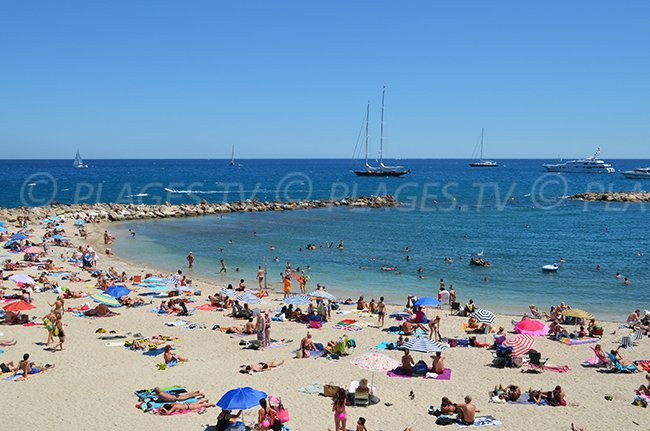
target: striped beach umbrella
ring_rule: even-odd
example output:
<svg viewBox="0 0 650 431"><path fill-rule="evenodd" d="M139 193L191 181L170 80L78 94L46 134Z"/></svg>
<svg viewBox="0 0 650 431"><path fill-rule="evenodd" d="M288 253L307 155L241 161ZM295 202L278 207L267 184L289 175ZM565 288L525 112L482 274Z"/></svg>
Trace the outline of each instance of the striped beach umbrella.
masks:
<svg viewBox="0 0 650 431"><path fill-rule="evenodd" d="M305 295L293 295L287 297L283 299L283 302L287 304L300 305L306 305L310 303L311 302L311 298L309 296Z"/></svg>
<svg viewBox="0 0 650 431"><path fill-rule="evenodd" d="M478 322L491 324L495 322L496 318L495 314L487 310L483 309L476 309L472 314L471 312L471 316L476 318Z"/></svg>
<svg viewBox="0 0 650 431"><path fill-rule="evenodd" d="M388 316L392 318L403 319L411 317L412 313L407 312L403 311L396 311L398 312L393 312Z"/></svg>
<svg viewBox="0 0 650 431"><path fill-rule="evenodd" d="M261 299L253 294L249 292L247 292L243 294L236 297L236 300L240 302L240 303L249 304L261 304Z"/></svg>
<svg viewBox="0 0 650 431"><path fill-rule="evenodd" d="M427 338L420 337L418 338L414 338L403 344L399 349L407 349L414 352L426 353L437 352L443 352L446 348L444 345L437 341L427 339Z"/></svg>
<svg viewBox="0 0 650 431"><path fill-rule="evenodd" d="M505 347L512 347L512 356L520 356L526 354L530 350L531 350L535 342L535 338L531 335L525 334L520 334L512 337L505 341L502 345Z"/></svg>
<svg viewBox="0 0 650 431"><path fill-rule="evenodd" d="M16 282L14 283L31 284L35 284L35 280L31 277L29 275L23 274L15 274L11 276L10 275L9 280Z"/></svg>
<svg viewBox="0 0 650 431"><path fill-rule="evenodd" d="M337 298L333 295L328 292L321 290L317 290L310 293L309 292L309 296L313 298L324 299L331 301L335 301Z"/></svg>
<svg viewBox="0 0 650 431"><path fill-rule="evenodd" d="M372 371L390 371L400 366L400 362L379 352L367 352L351 360L352 364L362 369Z"/></svg>
<svg viewBox="0 0 650 431"><path fill-rule="evenodd" d="M101 294L97 294L91 295L91 297L90 298L96 302L112 307L120 307L121 305L119 301L115 298L112 296L103 293Z"/></svg>

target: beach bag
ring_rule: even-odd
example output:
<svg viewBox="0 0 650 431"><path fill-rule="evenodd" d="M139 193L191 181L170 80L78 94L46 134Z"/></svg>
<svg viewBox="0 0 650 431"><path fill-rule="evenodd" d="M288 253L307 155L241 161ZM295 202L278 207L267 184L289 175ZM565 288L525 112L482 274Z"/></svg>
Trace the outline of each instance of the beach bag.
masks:
<svg viewBox="0 0 650 431"><path fill-rule="evenodd" d="M450 339L448 340L449 344L449 347L453 347L451 348L457 347L458 343L456 339Z"/></svg>
<svg viewBox="0 0 650 431"><path fill-rule="evenodd" d="M440 416L435 422L435 424L440 425L450 425L456 422L457 420L453 418L446 416Z"/></svg>
<svg viewBox="0 0 650 431"><path fill-rule="evenodd" d="M336 396L339 388L340 387L329 384L325 384L324 387L323 392L323 396L332 398Z"/></svg>
<svg viewBox="0 0 650 431"><path fill-rule="evenodd" d="M282 424L287 423L289 420L289 413L287 409L280 403L279 407L277 410L277 420Z"/></svg>
<svg viewBox="0 0 650 431"><path fill-rule="evenodd" d="M428 368L427 364L423 361L418 361L413 368L413 374L418 375L424 375L428 372Z"/></svg>

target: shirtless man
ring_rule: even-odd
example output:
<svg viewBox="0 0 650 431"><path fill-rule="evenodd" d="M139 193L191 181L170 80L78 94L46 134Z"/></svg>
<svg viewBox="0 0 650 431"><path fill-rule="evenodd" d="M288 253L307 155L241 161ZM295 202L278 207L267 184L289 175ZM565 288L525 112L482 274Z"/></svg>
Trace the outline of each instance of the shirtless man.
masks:
<svg viewBox="0 0 650 431"><path fill-rule="evenodd" d="M384 298L383 296L379 298L381 299L377 305L376 309L378 316L378 325L381 329L384 325L384 320L386 312L386 306L384 302Z"/></svg>
<svg viewBox="0 0 650 431"><path fill-rule="evenodd" d="M362 311L367 310L367 305L365 301L363 296L360 296L358 301L357 302L357 310Z"/></svg>
<svg viewBox="0 0 650 431"><path fill-rule="evenodd" d="M413 330L414 332L415 325L408 321L404 321L401 326L401 329L404 335L413 335Z"/></svg>
<svg viewBox="0 0 650 431"><path fill-rule="evenodd" d="M436 342L441 340L440 329L439 331L440 325L440 317L436 316L434 319L429 322L429 339L431 340L435 337Z"/></svg>
<svg viewBox="0 0 650 431"><path fill-rule="evenodd" d="M265 273L264 269L260 266L258 266L257 277L259 288L261 291L263 288L263 282Z"/></svg>
<svg viewBox="0 0 650 431"><path fill-rule="evenodd" d="M474 422L476 413L479 412L474 404L472 404L472 400L471 396L467 395L464 399L465 403L458 404L457 409L458 419L459 423L467 425L472 425Z"/></svg>
<svg viewBox="0 0 650 431"><path fill-rule="evenodd" d="M441 374L444 372L445 368L445 357L441 355L441 352L436 352L435 356L430 356L433 360L431 369L437 374Z"/></svg>
<svg viewBox="0 0 650 431"><path fill-rule="evenodd" d="M310 332L308 332L305 337L301 340L301 347L300 347L303 354L303 358L309 356L309 352L312 350L316 350L316 347L311 339L311 337L312 337Z"/></svg>
<svg viewBox="0 0 650 431"><path fill-rule="evenodd" d="M198 391L181 393L182 394L174 395L167 392L161 391L159 387L155 387L152 391L157 395L156 402L163 403L174 402L186 400L192 398L204 398L205 396L202 392Z"/></svg>
<svg viewBox="0 0 650 431"><path fill-rule="evenodd" d="M411 374L415 363L408 349L404 349L403 357L401 359L402 365L402 369L405 374Z"/></svg>

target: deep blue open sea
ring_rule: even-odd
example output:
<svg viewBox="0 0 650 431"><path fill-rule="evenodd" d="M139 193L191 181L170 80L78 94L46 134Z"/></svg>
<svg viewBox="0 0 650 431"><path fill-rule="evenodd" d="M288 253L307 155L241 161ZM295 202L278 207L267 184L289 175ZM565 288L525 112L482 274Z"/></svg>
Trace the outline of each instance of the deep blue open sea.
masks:
<svg viewBox="0 0 650 431"><path fill-rule="evenodd" d="M185 256L190 249L197 257L195 272L225 282L226 278L218 274L218 261L223 258L229 268L228 278L241 277L232 271L239 266L241 276L253 284L256 268L267 258L269 279L277 281L286 260L304 268L311 265L311 287L319 282L341 296L364 294L369 297L386 296L390 301L401 303L407 294L436 294L440 277L455 287L461 300L471 299L495 311L521 313L532 302L544 309L562 300L595 313L600 318L623 319L632 308L650 308L650 245L649 208L638 204L588 203L564 200L564 196L587 191L650 190L650 182L627 180L622 175L546 174L541 165L551 160L504 160L499 168L469 168L467 160L401 160L413 172L402 178L356 178L350 160L243 160L233 168L223 160L88 160L89 169L73 169L69 160L43 161L0 161L3 172L0 206L41 205L51 202L195 203L203 199L214 202L248 199L281 200L340 198L347 195L391 194L403 203L401 208L370 210L344 208L286 212L231 214L220 217L128 222L112 227L118 239L113 250L131 259L173 270L185 265ZM618 171L649 165L649 160L609 160ZM490 268L469 267L468 253L480 253L493 264ZM330 249L304 250L308 242L319 245L344 239L345 250ZM559 261L562 256L566 260L557 274L542 273L541 266ZM628 287L614 277L617 271L632 280ZM380 272L380 265L398 266L398 272ZM130 227L138 233L134 241L126 235ZM453 256L453 263L444 263L444 256ZM423 267L422 279L416 271Z"/></svg>

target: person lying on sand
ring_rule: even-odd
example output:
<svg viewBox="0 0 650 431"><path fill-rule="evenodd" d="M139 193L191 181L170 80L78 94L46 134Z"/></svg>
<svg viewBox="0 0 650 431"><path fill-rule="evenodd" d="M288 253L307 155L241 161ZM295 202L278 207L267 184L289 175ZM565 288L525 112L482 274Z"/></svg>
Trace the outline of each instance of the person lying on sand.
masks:
<svg viewBox="0 0 650 431"><path fill-rule="evenodd" d="M161 391L159 387L155 387L153 390L157 397L155 402L164 403L172 403L180 401L187 400L193 398L205 398L205 395L199 391L187 392L176 395Z"/></svg>
<svg viewBox="0 0 650 431"><path fill-rule="evenodd" d="M13 346L17 344L17 341L14 339L10 340L0 340L0 347L6 347Z"/></svg>
<svg viewBox="0 0 650 431"><path fill-rule="evenodd" d="M70 289L66 289L63 293L63 298L66 299L75 298L75 299L87 297L89 295L85 292L81 291L74 291Z"/></svg>
<svg viewBox="0 0 650 431"><path fill-rule="evenodd" d="M183 412L188 410L195 411L202 411L210 407L214 407L216 405L205 398L197 402L187 403L171 403L165 404L161 407L159 411L161 415L170 415L179 412Z"/></svg>
<svg viewBox="0 0 650 431"><path fill-rule="evenodd" d="M240 372L246 374L251 374L259 372L267 371L280 366L284 364L284 360L277 363L275 359L267 363L263 362L259 362L254 364L248 365L241 367Z"/></svg>
<svg viewBox="0 0 650 431"><path fill-rule="evenodd" d="M216 327L213 329L218 329L228 334L236 333L237 334L246 334L250 335L255 333L255 324L252 317L248 319L246 324L242 326L233 326L224 328Z"/></svg>
<svg viewBox="0 0 650 431"><path fill-rule="evenodd" d="M97 306L90 310L85 311L84 314L85 316L94 317L106 317L118 315L120 314L110 310L108 306L104 304L98 304Z"/></svg>

